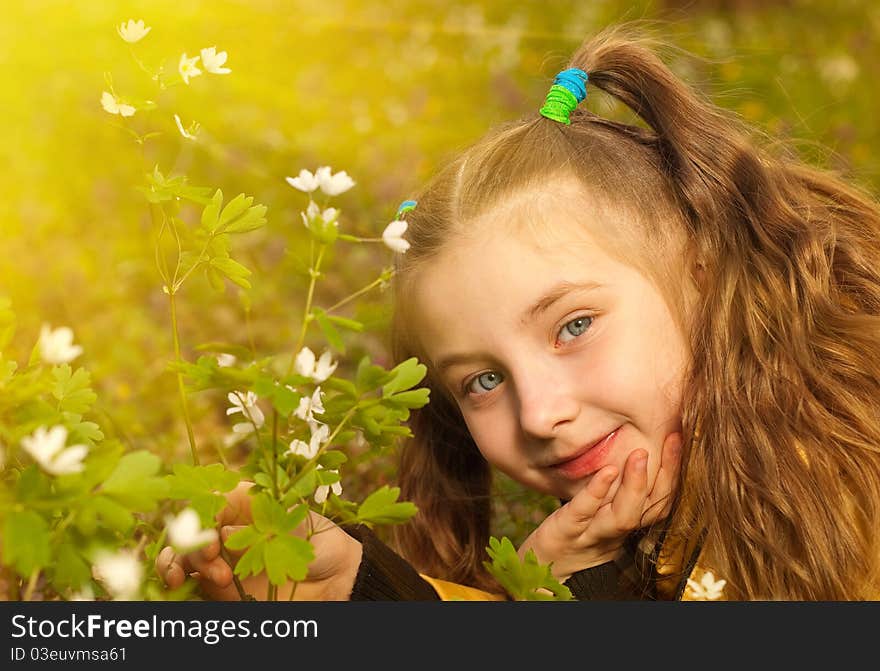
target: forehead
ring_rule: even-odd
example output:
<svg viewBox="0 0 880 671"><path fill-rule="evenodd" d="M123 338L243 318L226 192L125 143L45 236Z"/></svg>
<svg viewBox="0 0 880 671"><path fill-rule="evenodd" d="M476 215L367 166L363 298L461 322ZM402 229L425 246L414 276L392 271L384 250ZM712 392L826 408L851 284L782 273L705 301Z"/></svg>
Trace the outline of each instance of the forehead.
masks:
<svg viewBox="0 0 880 671"><path fill-rule="evenodd" d="M566 216L562 208L554 207L544 210L524 225L523 220L524 209L508 220L506 214L496 213L498 220L482 222L421 267L412 288L412 305L418 323L414 325L421 348L430 361L439 350L480 347L492 349L495 328L517 328L529 325L530 309L547 299L569 293L593 291L597 296L638 282L636 269L621 264L604 251L589 232Z"/></svg>

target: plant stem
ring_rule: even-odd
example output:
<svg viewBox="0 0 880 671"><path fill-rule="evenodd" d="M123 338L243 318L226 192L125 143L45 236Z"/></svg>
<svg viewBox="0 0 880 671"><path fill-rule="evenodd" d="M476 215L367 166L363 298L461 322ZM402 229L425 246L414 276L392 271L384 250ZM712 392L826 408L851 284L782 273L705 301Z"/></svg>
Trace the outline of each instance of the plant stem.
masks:
<svg viewBox="0 0 880 671"><path fill-rule="evenodd" d="M273 407L273 425L272 430L271 453L273 497L277 501L279 498L277 475L277 445L278 423L278 411Z"/></svg>
<svg viewBox="0 0 880 671"><path fill-rule="evenodd" d="M295 485L305 472L307 472L310 466L316 463L322 454L340 432L343 427L357 411L358 407L354 406L348 410L334 430L323 444L319 448L314 457L308 460L299 471L297 475L291 479L290 488Z"/></svg>
<svg viewBox="0 0 880 671"><path fill-rule="evenodd" d="M310 269L310 280L303 317L301 330L291 359L287 371L289 376L293 368L296 356L303 347L308 326L312 320L311 311L315 287L320 267L327 245L321 244L313 268Z"/></svg>
<svg viewBox="0 0 880 671"><path fill-rule="evenodd" d="M33 594L40 572L39 568L35 568L32 572L29 578L22 600L25 601L31 601Z"/></svg>
<svg viewBox="0 0 880 671"><path fill-rule="evenodd" d="M325 310L325 312L330 313L371 290L375 287L382 283L383 279L382 277L376 279L368 285L348 296L344 298Z"/></svg>
<svg viewBox="0 0 880 671"><path fill-rule="evenodd" d="M195 442L194 433L188 407L182 372L178 371L177 374L178 388L192 457L193 464L197 466L200 464ZM169 297L172 325L172 329L175 353L178 364L183 362L181 354L176 313L175 291L172 287L168 292Z"/></svg>
<svg viewBox="0 0 880 671"><path fill-rule="evenodd" d="M255 601L254 597L246 592L240 580L234 571L233 561L227 550L223 546L221 541L220 550L220 554L223 559L233 570L232 576L233 582L239 595L240 600L245 601Z"/></svg>

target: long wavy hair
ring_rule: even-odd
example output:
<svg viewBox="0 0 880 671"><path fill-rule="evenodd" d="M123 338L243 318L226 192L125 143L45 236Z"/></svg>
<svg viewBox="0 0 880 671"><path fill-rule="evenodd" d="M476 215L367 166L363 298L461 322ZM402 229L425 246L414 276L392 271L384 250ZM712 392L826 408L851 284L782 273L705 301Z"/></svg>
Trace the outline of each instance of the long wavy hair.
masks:
<svg viewBox="0 0 880 671"><path fill-rule="evenodd" d="M871 195L828 171L804 164L793 152L785 152L686 85L663 62L660 43L638 27L624 25L605 29L574 52L569 64L589 73L588 89L597 87L629 107L645 125L618 124L580 108L572 113L570 126L535 115L497 128L449 163L418 195L418 208L408 213L410 250L398 258L392 338L394 357L425 357L418 340L418 317L411 297L420 269L485 213L562 175L575 177L594 201L633 215L619 218L620 228L602 238L656 283L679 317L693 354L682 397L683 465L677 504L668 518L668 540L705 534L702 562L728 581L724 596L735 599L842 600L880 598L880 207ZM479 453L454 402L450 401L428 371L431 402L412 416L413 437L402 451L399 477L404 496L419 506L417 518L396 530L396 545L422 572L487 588L495 583L481 566L491 527L491 469ZM686 285L696 288L696 300L684 300Z"/></svg>

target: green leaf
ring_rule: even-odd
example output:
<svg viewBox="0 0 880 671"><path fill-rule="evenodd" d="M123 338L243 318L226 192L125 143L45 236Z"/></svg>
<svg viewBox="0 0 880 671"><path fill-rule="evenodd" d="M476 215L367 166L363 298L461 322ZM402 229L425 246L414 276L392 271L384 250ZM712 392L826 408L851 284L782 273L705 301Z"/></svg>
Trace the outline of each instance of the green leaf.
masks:
<svg viewBox="0 0 880 671"><path fill-rule="evenodd" d="M169 484L164 478L156 476L161 466L159 457L145 450L141 450L124 455L103 485L101 490L110 497L134 510L145 511L153 510L159 500L167 495Z"/></svg>
<svg viewBox="0 0 880 671"><path fill-rule="evenodd" d="M203 210L201 218L201 226L207 231L213 233L217 226L220 210L223 200L223 195L221 190L217 189L214 194L210 203Z"/></svg>
<svg viewBox="0 0 880 671"><path fill-rule="evenodd" d="M267 210L266 206L262 205L257 205L250 208L241 216L223 229L227 233L243 233L258 229L266 223L265 215Z"/></svg>
<svg viewBox="0 0 880 671"><path fill-rule="evenodd" d="M89 421L74 423L70 428L68 442L72 444L82 443L86 443L93 446L98 442L104 440L104 435L98 424Z"/></svg>
<svg viewBox="0 0 880 671"><path fill-rule="evenodd" d="M419 383L424 377L427 370L425 365L419 363L417 358L411 357L392 369L391 374L395 377L383 387L383 397L387 397L398 392L409 389Z"/></svg>
<svg viewBox="0 0 880 671"><path fill-rule="evenodd" d="M52 582L54 587L60 590L66 588L79 588L91 579L91 571L88 563L83 559L74 545L64 542L58 548L53 566L53 575Z"/></svg>
<svg viewBox="0 0 880 671"><path fill-rule="evenodd" d="M50 560L50 538L48 525L44 519L34 511L11 511L5 518L3 528L3 563L14 568L21 577L28 578L34 570L48 565Z"/></svg>
<svg viewBox="0 0 880 671"><path fill-rule="evenodd" d="M327 314L326 317L334 324L353 331L360 332L364 331L364 325L360 322L356 320L341 317Z"/></svg>
<svg viewBox="0 0 880 671"><path fill-rule="evenodd" d="M63 364L52 369L52 373L55 383L51 390L54 397L60 401L60 410L81 414L89 410L98 397L90 388L90 373L83 368L78 368L74 374L69 364Z"/></svg>
<svg viewBox="0 0 880 671"><path fill-rule="evenodd" d="M301 395L283 385L278 385L273 388L271 395L271 400L274 407L282 417L289 416L297 409Z"/></svg>
<svg viewBox="0 0 880 671"><path fill-rule="evenodd" d="M368 392L378 388L391 380L393 375L390 372L379 366L373 365L368 357L363 357L359 362L355 377L355 383L358 389L362 392Z"/></svg>
<svg viewBox="0 0 880 671"><path fill-rule="evenodd" d="M259 538L240 558L235 568L235 574L242 578L252 575L257 575L265 569L264 555L267 541L263 538Z"/></svg>
<svg viewBox="0 0 880 671"><path fill-rule="evenodd" d="M253 546L264 536L252 526L247 526L229 535L224 544L230 550L238 551Z"/></svg>
<svg viewBox="0 0 880 671"><path fill-rule="evenodd" d="M539 563L533 550L527 552L525 558L521 559L510 540L506 536L500 540L492 536L489 545L486 549L491 561L483 562L484 567L492 574L511 596L519 600L572 600L572 595L569 589L560 583L552 574L550 566Z"/></svg>
<svg viewBox="0 0 880 671"><path fill-rule="evenodd" d="M327 390L337 391L344 395L347 399L356 400L358 397L358 391L356 386L351 381L332 377L324 381L321 385Z"/></svg>
<svg viewBox="0 0 880 671"><path fill-rule="evenodd" d="M417 513L417 507L412 502L397 502L400 492L399 488L386 485L372 493L358 506L357 517L360 522L379 524L391 524L403 522Z"/></svg>
<svg viewBox="0 0 880 671"><path fill-rule="evenodd" d="M233 198L223 209L219 217L216 229L225 231L225 226L240 216L248 210L253 201L253 197L247 197L242 193Z"/></svg>
<svg viewBox="0 0 880 671"><path fill-rule="evenodd" d="M313 313L316 320L322 332L330 345L335 349L341 353L345 353L345 347L343 339L324 311L316 308Z"/></svg>
<svg viewBox="0 0 880 671"><path fill-rule="evenodd" d="M165 476L169 483L169 496L176 498L188 498L193 495L207 491L228 491L235 487L239 478L238 474L233 471L227 471L222 464L212 464L205 466L192 466L185 464L178 463L173 466L173 474Z"/></svg>
<svg viewBox="0 0 880 671"><path fill-rule="evenodd" d="M291 505L301 499L305 499L313 494L317 486L317 476L315 467L310 467L308 471L303 472L298 478L296 482L290 490L285 500L285 504Z"/></svg>
<svg viewBox="0 0 880 671"><path fill-rule="evenodd" d="M210 286L217 292L224 292L226 287L222 274L215 268L208 265L205 269L206 278Z"/></svg>
<svg viewBox="0 0 880 671"><path fill-rule="evenodd" d="M251 289L251 284L246 278L252 274L249 269L230 258L219 257L215 257L210 260L210 267L215 268L233 282L243 288L247 289Z"/></svg>
<svg viewBox="0 0 880 671"><path fill-rule="evenodd" d="M285 525L287 514L283 507L266 493L260 493L252 497L251 502L251 506L253 521L255 528L264 533L277 533L286 531Z"/></svg>
<svg viewBox="0 0 880 671"><path fill-rule="evenodd" d="M338 450L326 450L319 458L319 462L323 467L324 469L333 470L337 469L337 468L348 460L347 456L342 452Z"/></svg>
<svg viewBox="0 0 880 671"><path fill-rule="evenodd" d="M430 389L426 388L417 389L401 392L393 395L387 398L387 402L407 408L413 409L422 407L429 402Z"/></svg>
<svg viewBox="0 0 880 671"><path fill-rule="evenodd" d="M173 474L166 476L169 486L169 496L178 499L188 499L191 507L196 510L204 527L213 526L216 516L223 508L226 502L225 496L216 492L228 492L235 488L241 477L238 471L227 470L223 465L214 463L206 466L192 466L184 464L174 464Z"/></svg>
<svg viewBox="0 0 880 671"><path fill-rule="evenodd" d="M103 520L107 527L117 532L124 533L128 531L134 526L135 522L133 514L124 506L116 502L105 496L93 496L84 503L84 508L91 508L99 518Z"/></svg>
<svg viewBox="0 0 880 671"><path fill-rule="evenodd" d="M301 538L290 535L280 535L267 542L264 554L265 566L270 582L275 585L282 585L289 579L296 581L300 581L306 578L309 563L315 559L314 550L309 542Z"/></svg>

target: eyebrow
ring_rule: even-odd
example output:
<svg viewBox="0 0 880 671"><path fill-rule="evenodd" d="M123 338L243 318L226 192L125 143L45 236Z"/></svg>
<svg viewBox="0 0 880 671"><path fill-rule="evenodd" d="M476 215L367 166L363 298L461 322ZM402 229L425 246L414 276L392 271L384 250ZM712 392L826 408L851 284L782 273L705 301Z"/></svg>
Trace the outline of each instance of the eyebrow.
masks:
<svg viewBox="0 0 880 671"><path fill-rule="evenodd" d="M601 288L605 285L595 282L583 282L579 283L564 281L554 286L537 299L523 314L520 319L521 323L525 324L547 310L558 300L574 291L587 291ZM452 366L483 357L481 353L463 354L454 354L444 358L435 364L437 371L441 373Z"/></svg>
<svg viewBox="0 0 880 671"><path fill-rule="evenodd" d="M602 288L602 284L595 282L586 282L576 283L563 281L553 287L544 294L531 306L524 312L520 320L524 324L533 319L545 311L550 307L558 300L572 291L584 291Z"/></svg>

